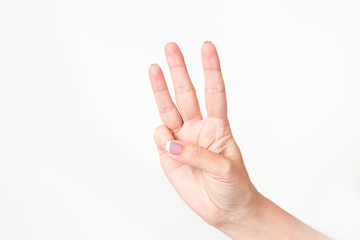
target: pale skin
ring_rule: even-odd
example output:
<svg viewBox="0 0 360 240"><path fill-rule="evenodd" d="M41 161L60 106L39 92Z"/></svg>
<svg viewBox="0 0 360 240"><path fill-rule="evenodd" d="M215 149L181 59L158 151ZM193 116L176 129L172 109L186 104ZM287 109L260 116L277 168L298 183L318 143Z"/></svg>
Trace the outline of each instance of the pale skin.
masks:
<svg viewBox="0 0 360 240"><path fill-rule="evenodd" d="M152 64L149 69L150 81L163 125L155 129L154 137L159 153L161 166L167 177L177 192L190 208L209 224L217 228L235 240L258 239L331 239L307 225L285 211L258 192L252 183L246 170L240 150L232 134L227 115L227 107L225 86L221 71L219 58L214 44L210 42L205 42L202 47L201 52L205 83L205 97L207 117L202 117L196 94L185 64L184 58L177 44L172 42L165 45L165 53L175 91L176 106L170 96L164 76L160 67L156 64ZM166 149L166 144L170 141L181 145L181 152L173 154Z"/></svg>

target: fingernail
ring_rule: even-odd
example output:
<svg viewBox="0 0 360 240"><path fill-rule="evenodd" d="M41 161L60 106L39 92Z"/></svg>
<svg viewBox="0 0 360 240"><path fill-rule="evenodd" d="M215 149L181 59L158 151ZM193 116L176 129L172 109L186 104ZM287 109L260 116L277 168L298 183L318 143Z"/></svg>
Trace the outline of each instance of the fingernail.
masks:
<svg viewBox="0 0 360 240"><path fill-rule="evenodd" d="M181 153L182 147L181 145L175 142L169 141L166 144L166 150L171 153L177 155L179 155Z"/></svg>
<svg viewBox="0 0 360 240"><path fill-rule="evenodd" d="M204 44L209 43L213 43L210 41L205 41Z"/></svg>

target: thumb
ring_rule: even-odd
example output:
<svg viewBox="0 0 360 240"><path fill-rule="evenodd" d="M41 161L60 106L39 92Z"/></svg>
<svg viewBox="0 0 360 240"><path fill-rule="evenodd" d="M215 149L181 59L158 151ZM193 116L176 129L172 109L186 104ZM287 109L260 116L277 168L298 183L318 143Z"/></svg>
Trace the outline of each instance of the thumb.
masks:
<svg viewBox="0 0 360 240"><path fill-rule="evenodd" d="M233 167L233 162L229 159L225 158L218 154L201 147L197 145L176 140L171 140L166 142L166 149L168 157L174 160L184 164L198 168L210 173L218 175L224 175L228 174Z"/></svg>

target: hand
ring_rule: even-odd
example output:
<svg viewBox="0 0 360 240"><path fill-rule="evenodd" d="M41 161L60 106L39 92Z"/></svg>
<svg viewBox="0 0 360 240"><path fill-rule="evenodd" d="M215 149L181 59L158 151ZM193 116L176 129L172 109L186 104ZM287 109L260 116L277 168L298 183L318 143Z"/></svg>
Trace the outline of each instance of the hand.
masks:
<svg viewBox="0 0 360 240"><path fill-rule="evenodd" d="M201 51L205 82L205 96L207 115L204 119L201 114L194 88L189 77L181 51L175 43L168 43L165 47L165 52L175 90L177 108L171 99L161 68L155 64L151 65L149 72L152 87L161 118L164 124L155 129L154 137L159 152L161 165L168 179L188 206L207 222L225 233L234 239L330 239L313 229L294 217L260 194L253 185L250 180L244 164L241 153L232 135L227 115L227 108L224 82L222 76L218 55L215 46L210 42L205 42Z"/></svg>
<svg viewBox="0 0 360 240"><path fill-rule="evenodd" d="M159 152L161 165L167 177L184 201L200 216L208 223L217 227L223 225L233 218L235 211L238 217L247 215L250 210L251 204L257 196L257 191L251 183L244 165L240 151L232 135L227 115L227 108L224 82L222 76L218 55L215 46L210 42L206 42L202 47L202 61L205 79L205 96L207 115L204 119L201 114L195 91L187 71L181 51L175 43L168 43L165 47L165 53L171 74L176 96L177 109L171 98L162 72L159 66L154 63L149 70L149 75L154 94L161 118L164 124L156 129L154 136ZM171 140L182 145L182 152L178 155L169 153L165 148L166 143Z"/></svg>

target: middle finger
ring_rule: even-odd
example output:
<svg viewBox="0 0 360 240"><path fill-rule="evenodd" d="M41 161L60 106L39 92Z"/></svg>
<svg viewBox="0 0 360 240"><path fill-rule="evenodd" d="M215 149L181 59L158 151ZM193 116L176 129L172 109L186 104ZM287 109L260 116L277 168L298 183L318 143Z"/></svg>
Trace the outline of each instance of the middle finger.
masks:
<svg viewBox="0 0 360 240"><path fill-rule="evenodd" d="M184 60L183 56L177 44L173 42L171 42L165 45L165 53L169 68L170 68L171 75L175 91L175 96L177 104L181 114L184 121L188 121L192 119L202 119L199 105L195 90L189 76Z"/></svg>

